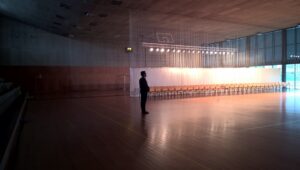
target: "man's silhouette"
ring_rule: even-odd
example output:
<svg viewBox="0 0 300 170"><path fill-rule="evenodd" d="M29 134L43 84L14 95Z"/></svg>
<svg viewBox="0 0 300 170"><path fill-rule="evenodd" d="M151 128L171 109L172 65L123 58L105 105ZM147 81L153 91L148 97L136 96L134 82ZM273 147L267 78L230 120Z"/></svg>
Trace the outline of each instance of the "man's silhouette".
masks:
<svg viewBox="0 0 300 170"><path fill-rule="evenodd" d="M147 95L149 91L149 87L148 85L145 76L146 78L146 73L145 71L141 71L141 76L142 76L139 81L140 92L141 96L141 106L142 114L146 114L150 113L146 111L146 107Z"/></svg>

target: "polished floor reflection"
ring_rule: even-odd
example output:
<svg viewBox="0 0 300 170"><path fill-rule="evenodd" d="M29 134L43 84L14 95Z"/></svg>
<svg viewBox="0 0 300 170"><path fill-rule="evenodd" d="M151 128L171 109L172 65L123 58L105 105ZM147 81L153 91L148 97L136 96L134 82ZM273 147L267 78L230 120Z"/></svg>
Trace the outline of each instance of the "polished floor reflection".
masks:
<svg viewBox="0 0 300 170"><path fill-rule="evenodd" d="M164 100L149 100L147 106L150 114L145 116L140 115L139 99L125 96L90 98L29 101L26 116L26 122L20 140L18 156L15 169L20 170L53 170L112 169L204 169L298 169L300 165L300 93L296 92L276 93L253 94L230 96L220 96Z"/></svg>

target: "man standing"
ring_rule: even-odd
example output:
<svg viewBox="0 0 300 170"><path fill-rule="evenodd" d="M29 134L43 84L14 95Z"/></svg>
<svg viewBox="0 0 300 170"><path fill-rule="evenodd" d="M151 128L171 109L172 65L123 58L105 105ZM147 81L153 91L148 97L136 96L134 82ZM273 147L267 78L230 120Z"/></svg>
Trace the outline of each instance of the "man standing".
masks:
<svg viewBox="0 0 300 170"><path fill-rule="evenodd" d="M141 106L142 114L147 114L150 112L147 112L145 108L146 108L147 95L149 91L149 87L146 80L146 73L145 71L141 71L141 76L142 76L139 81L140 92L141 96Z"/></svg>

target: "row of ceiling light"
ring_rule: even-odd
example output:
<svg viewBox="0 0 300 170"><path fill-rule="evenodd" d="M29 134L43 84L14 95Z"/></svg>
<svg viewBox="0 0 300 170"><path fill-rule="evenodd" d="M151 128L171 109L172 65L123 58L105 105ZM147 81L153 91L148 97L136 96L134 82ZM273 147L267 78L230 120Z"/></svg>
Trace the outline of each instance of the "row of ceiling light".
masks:
<svg viewBox="0 0 300 170"><path fill-rule="evenodd" d="M195 54L196 53L200 54L200 53L205 54L209 54L213 55L211 54L227 55L234 55L234 52L232 52L226 51L228 52L222 51L218 51L202 50L193 50L177 49L172 49L166 48L168 49L162 48L151 48L153 47L149 48L149 52L158 52L165 53L163 52L170 53L168 52L179 53L191 53Z"/></svg>

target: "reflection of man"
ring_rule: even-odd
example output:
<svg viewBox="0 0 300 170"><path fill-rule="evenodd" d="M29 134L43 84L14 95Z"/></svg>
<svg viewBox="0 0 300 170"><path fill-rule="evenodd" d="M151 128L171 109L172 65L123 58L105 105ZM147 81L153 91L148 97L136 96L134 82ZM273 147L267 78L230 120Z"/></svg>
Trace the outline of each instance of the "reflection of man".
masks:
<svg viewBox="0 0 300 170"><path fill-rule="evenodd" d="M142 77L140 78L139 83L140 88L141 100L141 106L142 114L146 114L150 113L146 111L145 106L146 108L147 95L149 91L149 87L148 85L145 76L146 78L146 72L144 71L142 71L141 74Z"/></svg>

